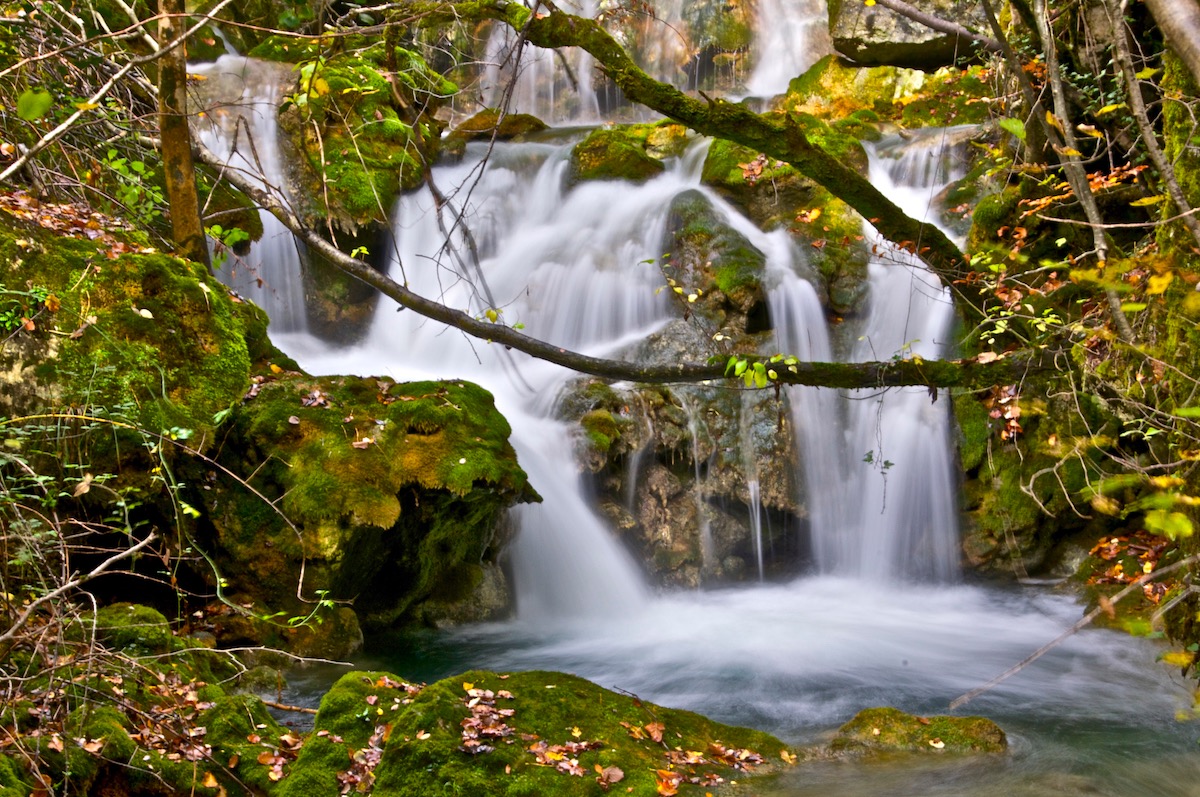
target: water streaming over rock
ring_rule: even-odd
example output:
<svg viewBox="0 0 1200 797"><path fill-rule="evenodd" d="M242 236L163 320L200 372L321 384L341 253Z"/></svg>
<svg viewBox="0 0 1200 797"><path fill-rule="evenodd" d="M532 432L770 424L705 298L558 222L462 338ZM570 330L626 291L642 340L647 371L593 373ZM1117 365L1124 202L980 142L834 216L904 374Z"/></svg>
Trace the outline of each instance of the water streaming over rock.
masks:
<svg viewBox="0 0 1200 797"><path fill-rule="evenodd" d="M287 86L295 79L291 66L258 61L228 54L211 63L189 65L189 72L201 76L203 119L194 127L201 142L226 159L228 168L242 170L284 194L284 164L275 117ZM275 217L264 211L260 213L263 235L246 256L227 252L217 271L220 280L267 311L273 332L302 332L307 328L299 243Z"/></svg>
<svg viewBox="0 0 1200 797"><path fill-rule="evenodd" d="M469 378L490 388L513 427L513 443L545 503L515 510L519 533L511 551L519 619L402 645L390 663L407 677L432 678L469 667L566 669L654 700L701 710L725 720L764 727L791 739L810 739L864 705L886 703L930 713L1052 637L1079 615L1070 597L907 582L952 581L957 569L956 512L946 396L934 403L926 390L846 395L815 388L789 389L792 426L803 454L805 493L818 576L731 591L650 597L638 569L589 503L573 462L572 430L552 417L553 406L569 373L465 336L384 303L364 343L336 351L301 331L283 332L272 308L274 340L312 372L386 374L398 379ZM482 152L472 146L462 164L437 168L436 178L468 220L480 258L477 266L461 238L447 243L427 192L406 196L395 209L393 274L415 289L478 315L493 307L535 336L593 354L616 352L671 318L658 270L641 262L658 254L671 197L698 184L698 158L687 159L643 186L594 182L563 191L564 143L502 144L483 173L475 170ZM1100 634L1077 638L984 700L982 708L1038 742L1014 753L1029 759L1029 747L1053 751L1036 773L1075 768L1067 739L1098 723L1145 734L1146 718L1169 715L1172 703L1161 680L1145 673L1152 651ZM951 312L940 285L921 268L895 253L871 263L870 318L848 334L851 359L945 355ZM800 254L784 232L764 234L711 194L712 203L767 256L770 311L777 349L813 359L830 359L835 348ZM936 137L903 148L897 140L876 147L872 177L917 216L947 179ZM779 794L801 793L804 785L784 780Z"/></svg>

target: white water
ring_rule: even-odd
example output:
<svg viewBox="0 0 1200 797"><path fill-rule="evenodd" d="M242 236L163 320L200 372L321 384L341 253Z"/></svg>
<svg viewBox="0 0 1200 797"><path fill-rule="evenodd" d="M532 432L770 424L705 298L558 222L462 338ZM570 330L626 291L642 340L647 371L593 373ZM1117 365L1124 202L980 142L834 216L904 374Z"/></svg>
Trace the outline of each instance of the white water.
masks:
<svg viewBox="0 0 1200 797"><path fill-rule="evenodd" d="M189 72L200 76L219 99L204 109L204 118L194 126L198 138L211 150L225 159L230 169L241 170L284 195L281 177L284 171L275 116L291 71L290 67L256 62L237 55L226 55L212 63L189 65ZM290 232L271 214L261 211L262 237L245 258L229 252L218 270L218 277L233 290L266 310L271 321L271 332L302 332L307 328L300 260L299 245Z"/></svg>
<svg viewBox="0 0 1200 797"><path fill-rule="evenodd" d="M272 334L311 372L385 374L398 378L468 378L488 386L512 426L520 461L547 502L515 511L521 529L512 550L519 619L404 643L386 661L408 678L430 679L472 667L565 669L658 702L700 710L718 719L764 728L795 742L816 740L865 705L887 704L931 714L1056 636L1081 613L1073 598L1034 590L999 590L948 584L956 572L957 547L945 397L932 404L923 390L841 398L833 390L790 390L793 422L804 454L815 558L822 573L785 584L663 596L649 596L636 568L585 499L571 455L570 428L547 417L566 373L460 335L384 303L365 343L336 353L304 333ZM693 163L642 186L587 184L565 195L560 189L563 149L554 144L503 145L472 195L458 194L479 244L487 292L471 268L438 256L443 240L426 194L407 196L395 212L397 255L391 273L412 287L478 314L494 304L508 323L523 322L532 335L601 354L638 338L669 317L656 267L637 264L658 254L669 199L697 182ZM1194 732L1172 724L1173 711L1189 702L1187 690L1154 665L1152 646L1098 630L1079 635L966 710L996 717L1014 735L1012 755L929 772L916 768L808 769L775 784L778 794L1195 794L1197 767L1170 770L1151 757L1188 749ZM873 359L914 352L930 358L944 353L949 315L941 290L920 268L889 258L872 263L872 319L856 332L853 358ZM827 360L832 349L813 288L798 277L798 254L783 234L764 236L742 219L731 222L767 254L778 349ZM920 177L909 172L912 160L887 169L877 157L875 177L894 196L925 202L946 176ZM470 156L461 166L437 170L443 189L465 182L475 163ZM861 462L869 450L878 467Z"/></svg>
<svg viewBox="0 0 1200 797"><path fill-rule="evenodd" d="M828 30L828 15L825 3L820 0L759 0L755 21L755 51L758 57L746 87L751 96L768 97L785 92L791 80L802 74L820 58L833 52L832 45Z"/></svg>

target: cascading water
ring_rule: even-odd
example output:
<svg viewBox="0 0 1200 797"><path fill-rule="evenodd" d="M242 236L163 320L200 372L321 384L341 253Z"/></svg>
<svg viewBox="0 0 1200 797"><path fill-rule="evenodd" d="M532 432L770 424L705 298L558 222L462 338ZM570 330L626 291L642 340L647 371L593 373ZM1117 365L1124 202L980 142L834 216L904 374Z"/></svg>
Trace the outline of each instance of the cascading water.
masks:
<svg viewBox="0 0 1200 797"><path fill-rule="evenodd" d="M275 118L286 87L294 80L294 74L289 66L257 61L234 55L225 55L213 63L189 65L189 72L202 77L207 98L201 122L194 127L198 138L211 150L225 159L230 169L242 170L262 183L282 192L284 168ZM299 244L288 230L272 214L262 211L260 215L263 230L261 238L245 257L228 251L218 269L218 278L240 295L253 301L269 314L272 332L301 332L307 329Z"/></svg>
<svg viewBox="0 0 1200 797"><path fill-rule="evenodd" d="M750 96L767 97L785 92L790 80L802 74L820 58L833 52L828 30L828 16L825 3L820 0L759 0L755 29L755 51L758 57L746 87Z"/></svg>
<svg viewBox="0 0 1200 797"><path fill-rule="evenodd" d="M433 679L471 667L564 669L666 704L701 710L717 719L764 728L795 742L811 741L864 705L890 704L929 714L1052 638L1079 616L1073 598L1045 592L986 589L955 584L955 511L945 403L920 390L846 396L816 388L789 389L790 417L804 455L811 533L819 573L785 584L651 597L635 566L587 502L573 463L569 429L548 416L567 373L382 305L367 340L351 349L333 350L301 331L280 332L272 309L274 341L315 373L386 373L398 379L467 377L488 387L512 425L517 454L546 503L516 510L520 531L511 551L519 619L408 640L385 663L410 678ZM501 309L504 323L523 323L532 335L593 354L617 350L670 318L657 269L638 264L658 252L671 197L698 182L696 158L641 186L595 183L562 189L563 144L500 144L474 189L460 188L453 201L464 208L482 259L477 272L456 240L463 261L437 257L445 243L427 192L406 196L394 211L396 254L390 271L414 289L475 313ZM1161 756L1191 746L1190 734L1160 727L1178 703L1150 662L1155 652L1125 637L1097 632L1079 635L971 706L1005 724L1016 743L1009 759L959 764L949 793L936 775L885 766L865 775L805 767L773 784L777 794L1059 793L1062 773L1100 794L1177 793L1163 782ZM896 255L871 264L871 317L854 335L853 359L943 355L951 315L940 287L924 271ZM767 254L770 311L779 350L812 359L833 359L829 335L815 291L800 275L801 256L784 232L765 234L710 195L729 223ZM949 176L917 177L911 166L936 160L936 149L876 147L873 176L896 199L909 193L925 207L934 187ZM436 169L439 185L465 187L482 152L472 146L462 164ZM1119 768L1134 774L1099 783L1094 774ZM1200 774L1193 765L1175 773L1190 783Z"/></svg>
<svg viewBox="0 0 1200 797"><path fill-rule="evenodd" d="M823 465L806 469L814 557L819 571L873 580L909 579L943 582L956 578L959 558L956 489L950 445L948 400L921 388L853 392L837 400L828 391L806 388L793 390L793 413L804 458ZM850 360L865 361L914 356L935 360L945 353L953 320L952 303L936 278L916 259L873 234L875 255L869 266L869 315L855 333ZM899 137L878 146L872 161L871 180L913 217L924 217L935 193L960 175L949 169L935 132L902 147ZM824 355L827 350L812 350L780 333L782 350ZM880 152L900 151L900 158L881 157ZM842 418L842 428L829 424L829 418Z"/></svg>

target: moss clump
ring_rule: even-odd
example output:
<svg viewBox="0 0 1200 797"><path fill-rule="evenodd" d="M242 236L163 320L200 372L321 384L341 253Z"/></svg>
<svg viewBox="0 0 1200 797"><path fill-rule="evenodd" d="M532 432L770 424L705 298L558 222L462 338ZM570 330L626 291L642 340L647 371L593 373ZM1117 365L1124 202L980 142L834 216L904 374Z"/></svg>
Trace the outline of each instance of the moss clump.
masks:
<svg viewBox="0 0 1200 797"><path fill-rule="evenodd" d="M808 113L824 118L839 119L861 110L872 110L887 118L892 115L894 99L904 84L908 71L890 67L859 68L847 65L833 55L821 58L802 75L792 80L780 106L786 110Z"/></svg>
<svg viewBox="0 0 1200 797"><path fill-rule="evenodd" d="M936 126L940 127L964 124L981 124L989 119L993 105L986 101L992 94L992 88L987 82L988 76L984 66L974 65L964 69L945 67L927 76L918 89L899 98L900 111L898 121L906 127Z"/></svg>
<svg viewBox="0 0 1200 797"><path fill-rule="evenodd" d="M98 638L111 648L138 653L164 653L172 648L173 635L166 619L160 612L145 606L126 603L118 603L103 608L96 614L96 630Z"/></svg>
<svg viewBox="0 0 1200 797"><path fill-rule="evenodd" d="M626 180L632 182L644 182L662 173L665 169L661 162L646 152L645 146L646 136L642 131L630 126L597 129L572 149L568 179L573 184L589 180Z"/></svg>
<svg viewBox="0 0 1200 797"><path fill-rule="evenodd" d="M311 217L331 219L348 232L372 222L384 224L397 193L421 185L426 166L434 160L441 131L432 113L458 89L430 68L418 54L400 47L389 48L381 42L349 52L324 53L300 66L297 86L280 121L301 153L309 175L310 197L322 199L323 205L312 204L307 210Z"/></svg>
<svg viewBox="0 0 1200 797"><path fill-rule="evenodd" d="M306 588L331 590L334 598L353 599L364 624L385 626L407 615L421 599L461 592L459 585L479 579L467 566L490 560L498 554L497 527L502 511L516 501L538 500L507 441L511 430L484 389L466 382L428 382L405 384L353 378L311 379L297 374L266 381L255 399L234 414L228 465L237 472L253 470L264 494L282 498L281 508L296 526L290 528L268 504L231 483L219 506L214 528L226 577L262 605L300 613L302 606L279 606L280 596L294 593L302 564L306 569Z"/></svg>
<svg viewBox="0 0 1200 797"><path fill-rule="evenodd" d="M121 239L117 221L96 241L74 239L0 212L0 285L37 287L56 300L38 309L35 331L21 332L0 356L9 372L20 378L4 381L0 411L17 416L59 406L100 407L141 428L155 433L182 427L193 431L192 445L204 447L212 440L213 415L239 399L247 387L250 363L241 313L203 266L158 253L136 253L140 246ZM44 207L38 212L69 217L73 210Z"/></svg>
<svg viewBox="0 0 1200 797"><path fill-rule="evenodd" d="M452 132L448 138L448 142L488 139L509 140L518 139L549 129L548 125L534 115L512 113L506 114L501 118L499 109L486 109L461 122Z"/></svg>
<svg viewBox="0 0 1200 797"><path fill-rule="evenodd" d="M884 707L863 710L838 730L830 748L836 752L879 753L897 751L932 753L1000 753L1007 749L1006 734L992 721L982 717L953 717L949 716L917 717L892 708Z"/></svg>
<svg viewBox="0 0 1200 797"><path fill-rule="evenodd" d="M279 792L284 797L335 792L339 773L352 773L352 754L379 756L372 775L374 796L413 797L439 793L540 796L602 794L606 791L597 780L596 767L619 767L624 776L614 790L643 794L657 794L656 770L675 770L685 777L703 778L708 772L730 781L776 770L787 747L769 734L718 724L693 713L660 707L608 691L577 677L555 672L526 672L500 676L475 670L416 690L387 673L352 673L339 680L323 700L315 724L320 736L308 741ZM464 740L465 719L478 715L467 703L472 699L508 713L494 714L498 736L477 739L492 749L471 754ZM728 766L718 749L752 750L765 760L738 770ZM551 750L551 757L537 758L539 741ZM570 775L571 759L582 775ZM689 751L694 751L692 764L683 763ZM550 746L561 746L567 751L561 755ZM388 727L386 739L376 728ZM583 748L565 749L570 742Z"/></svg>

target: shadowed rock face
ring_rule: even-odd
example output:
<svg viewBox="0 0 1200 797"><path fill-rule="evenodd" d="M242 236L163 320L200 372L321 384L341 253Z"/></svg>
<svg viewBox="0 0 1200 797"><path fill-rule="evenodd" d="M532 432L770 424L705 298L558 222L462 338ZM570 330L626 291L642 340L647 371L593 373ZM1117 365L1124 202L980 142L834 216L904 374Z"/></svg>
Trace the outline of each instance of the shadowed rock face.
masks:
<svg viewBox="0 0 1200 797"><path fill-rule="evenodd" d="M880 5L867 5L860 3L830 3L830 29L835 51L863 66L889 65L930 71L973 57L975 50L970 41L933 30ZM915 4L922 12L978 30L986 29L986 23L977 5L960 3L955 0L921 0Z"/></svg>

